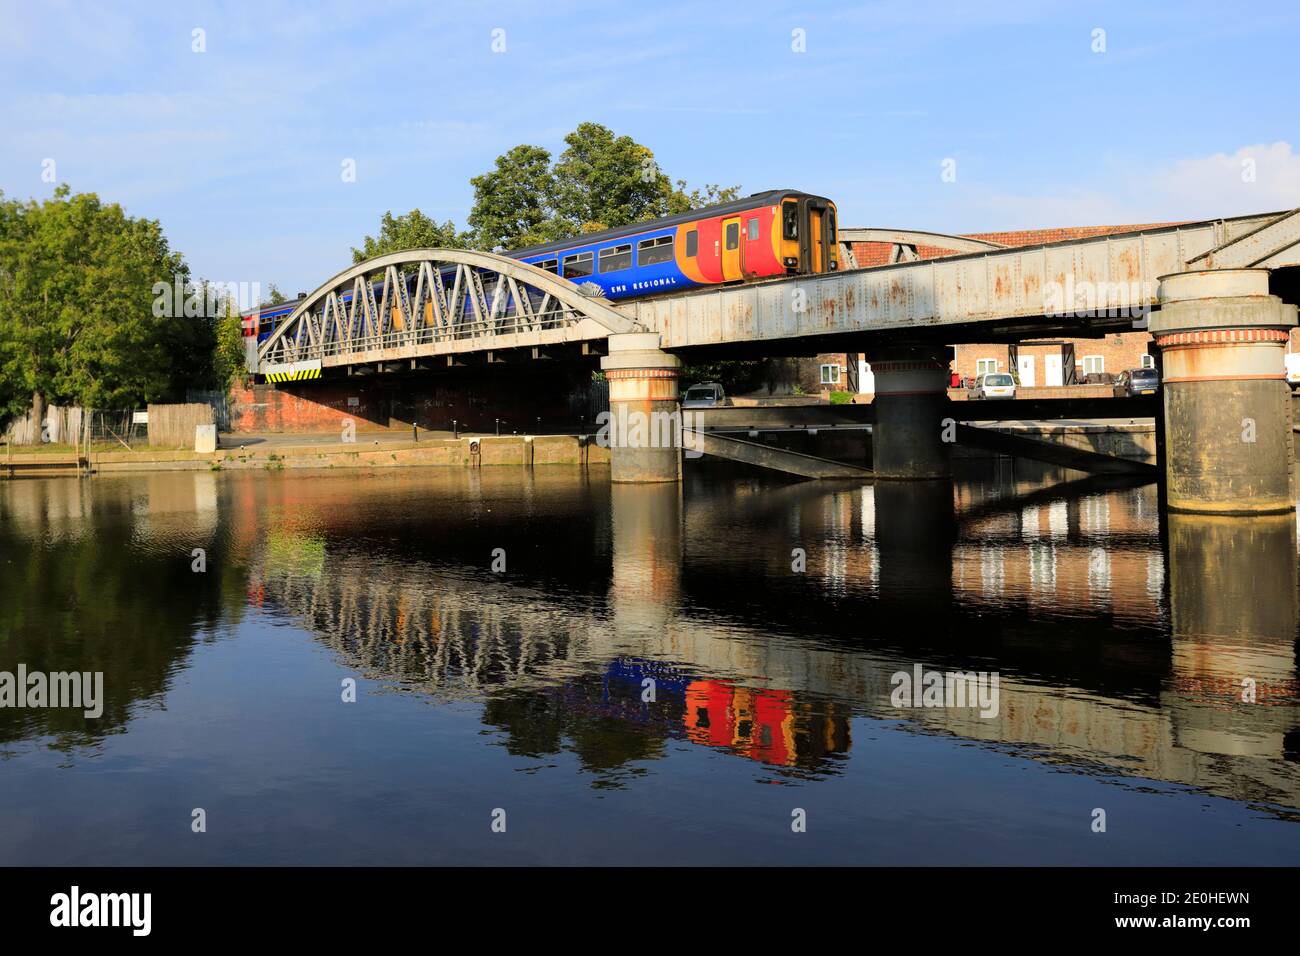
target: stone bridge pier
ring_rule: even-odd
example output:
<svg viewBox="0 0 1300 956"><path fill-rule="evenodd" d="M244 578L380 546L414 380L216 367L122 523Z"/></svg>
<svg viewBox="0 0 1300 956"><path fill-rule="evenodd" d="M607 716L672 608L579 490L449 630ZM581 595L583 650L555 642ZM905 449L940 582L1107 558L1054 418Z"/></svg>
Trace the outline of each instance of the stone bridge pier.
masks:
<svg viewBox="0 0 1300 956"><path fill-rule="evenodd" d="M609 354L600 361L609 383L610 420L598 435L598 440L609 441L612 482L679 482L682 474L682 447L681 416L678 398L681 360L660 349L659 333L612 333L608 338Z"/></svg>
<svg viewBox="0 0 1300 956"><path fill-rule="evenodd" d="M1149 327L1162 356L1167 503L1171 511L1217 514L1262 514L1294 511L1292 405L1283 359L1291 328L1297 324L1297 309L1269 293L1269 271L1264 269L1225 269L1162 276L1159 288L1160 309L1150 315Z"/></svg>
<svg viewBox="0 0 1300 956"><path fill-rule="evenodd" d="M873 470L876 478L893 479L943 479L951 476L950 455L953 435L945 435L945 419L949 418L950 401L947 394L951 348L930 345L878 347L867 353L875 379L875 422L872 433Z"/></svg>

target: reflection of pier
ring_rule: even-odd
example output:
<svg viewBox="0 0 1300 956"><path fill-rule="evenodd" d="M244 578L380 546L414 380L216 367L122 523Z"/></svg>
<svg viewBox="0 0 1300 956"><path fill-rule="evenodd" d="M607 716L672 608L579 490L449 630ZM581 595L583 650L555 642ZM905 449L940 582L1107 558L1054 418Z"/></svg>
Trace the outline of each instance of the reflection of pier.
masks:
<svg viewBox="0 0 1300 956"><path fill-rule="evenodd" d="M1201 787L1214 794L1300 808L1300 769L1294 761L1300 716L1295 679L1295 538L1286 521L1238 542L1242 523L1208 531L1201 517L1171 529L1168 559L1156 530L1154 488L1136 488L1070 499L1032 492L1016 508L1006 501L947 510L905 486L808 491L807 486L689 501L683 508L680 485L611 488L609 593L564 593L486 572L357 554L331 542L319 577L282 572L266 577L268 596L305 620L360 670L445 699L481 699L515 735L529 723L507 715L519 698L569 721L614 720L664 738L680 737L778 764L813 766L805 760L848 750L848 716L906 720L917 728L1013 748L1029 756ZM895 710L890 704L891 676L918 663L940 669L998 669L1001 699L996 718L956 709ZM1225 633L1213 624L1219 581L1231 577L1275 589L1290 581L1289 600ZM641 702L638 680L623 680L629 661L672 668L683 684L660 695L657 710ZM783 541L809 549L807 575L792 575ZM1243 704L1234 690L1244 676L1259 680L1260 703ZM718 561L717 535L727 533L731 556ZM1173 643L1156 621L1172 613ZM761 535L750 518L755 509L765 516Z"/></svg>

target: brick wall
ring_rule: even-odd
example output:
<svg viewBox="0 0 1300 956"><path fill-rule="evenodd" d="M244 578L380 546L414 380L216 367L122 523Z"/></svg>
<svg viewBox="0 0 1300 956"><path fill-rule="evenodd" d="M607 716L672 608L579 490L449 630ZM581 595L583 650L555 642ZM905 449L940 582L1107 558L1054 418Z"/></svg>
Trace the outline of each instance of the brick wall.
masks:
<svg viewBox="0 0 1300 956"><path fill-rule="evenodd" d="M523 364L442 376L364 376L234 388L230 400L231 433L333 433L341 431L346 420L352 420L358 433L388 430L409 430L413 421L425 430L451 430L453 418L461 431L494 433L497 419L502 419L501 432L537 433L570 430L595 417L585 400L591 371L575 368L544 372Z"/></svg>

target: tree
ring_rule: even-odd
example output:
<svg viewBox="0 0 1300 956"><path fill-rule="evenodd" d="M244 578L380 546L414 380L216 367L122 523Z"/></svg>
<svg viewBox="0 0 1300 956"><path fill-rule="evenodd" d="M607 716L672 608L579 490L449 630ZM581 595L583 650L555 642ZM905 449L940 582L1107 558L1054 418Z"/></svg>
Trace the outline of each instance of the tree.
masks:
<svg viewBox="0 0 1300 956"><path fill-rule="evenodd" d="M474 246L487 251L520 248L561 238L554 212L555 178L551 170L551 157L548 151L539 147L520 144L496 159L494 169L471 179L476 201L468 218Z"/></svg>
<svg viewBox="0 0 1300 956"><path fill-rule="evenodd" d="M628 136L617 136L602 124L582 123L564 139L567 145L554 168L556 217L569 227L569 236L657 218L666 214L672 181L660 171L651 151Z"/></svg>
<svg viewBox="0 0 1300 956"><path fill-rule="evenodd" d="M365 236L362 248L352 248L353 263L359 263L371 258L389 253L420 248L463 248L466 244L466 237L460 236L451 220L439 225L417 208L395 218L390 210L382 216L378 237Z"/></svg>
<svg viewBox="0 0 1300 956"><path fill-rule="evenodd" d="M157 221L127 217L118 204L103 204L95 194L72 194L65 183L46 202L0 202L0 381L4 381L4 401L9 412L23 412L29 403L40 421L48 402L71 402L100 407L121 407L159 400L184 388L187 376L198 375L211 353L211 340L202 322L191 322L171 291L177 282L189 292L189 271L180 253L172 251ZM171 307L155 308L162 297ZM156 287L168 290L161 298Z"/></svg>
<svg viewBox="0 0 1300 956"><path fill-rule="evenodd" d="M740 188L737 186L723 187L713 184L707 184L702 191L698 189L687 192L687 183L683 180L678 180L677 185L670 195L667 202L667 215L674 215L739 198Z"/></svg>
<svg viewBox="0 0 1300 956"><path fill-rule="evenodd" d="M223 301L223 313L217 322L215 330L213 377L217 390L225 392L236 378L246 373L242 315L234 298L226 297ZM273 296L278 294L278 290L271 286Z"/></svg>
<svg viewBox="0 0 1300 956"><path fill-rule="evenodd" d="M496 159L494 169L471 180L475 193L475 203L468 218L474 247L485 249L513 249L648 220L737 197L740 187L705 186L704 190L687 191L685 181L674 183L661 171L651 150L627 136L619 136L598 123L582 123L565 138L566 148L552 166L550 152L540 147L520 144Z"/></svg>

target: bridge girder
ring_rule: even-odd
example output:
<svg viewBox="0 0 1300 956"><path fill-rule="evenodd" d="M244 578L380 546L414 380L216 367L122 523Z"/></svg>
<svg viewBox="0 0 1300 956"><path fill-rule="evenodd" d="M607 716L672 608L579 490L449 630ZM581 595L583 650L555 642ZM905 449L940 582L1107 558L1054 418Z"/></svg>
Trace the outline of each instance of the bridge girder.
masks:
<svg viewBox="0 0 1300 956"><path fill-rule="evenodd" d="M310 294L257 350L258 372L295 363L319 361L328 366L495 349L536 347L604 338L609 334L636 331L637 324L605 299L589 296L571 281L506 256L482 251L428 248L386 254L353 265L331 277ZM384 276L377 290L370 282L375 273ZM411 276L415 281L414 293L409 290Z"/></svg>

